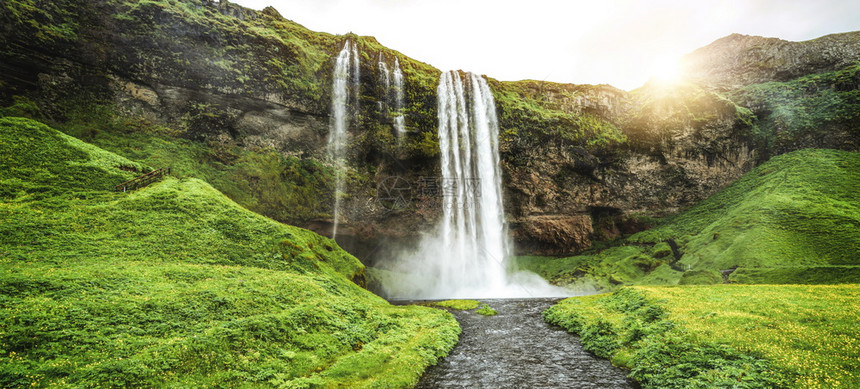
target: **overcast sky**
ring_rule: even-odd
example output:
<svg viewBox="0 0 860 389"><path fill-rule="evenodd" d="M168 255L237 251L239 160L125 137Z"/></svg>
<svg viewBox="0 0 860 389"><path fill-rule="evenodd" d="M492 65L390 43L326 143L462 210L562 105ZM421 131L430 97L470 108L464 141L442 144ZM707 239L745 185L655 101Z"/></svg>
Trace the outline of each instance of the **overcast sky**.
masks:
<svg viewBox="0 0 860 389"><path fill-rule="evenodd" d="M375 37L384 45L443 70L460 69L484 74L502 80L532 79L581 84L607 83L628 90L641 86L654 74L669 66L684 54L733 32L795 40L807 40L831 33L860 30L860 0L764 0L754 1L724 0L675 1L663 0L641 1L619 0L526 0L518 1L496 0L231 0L247 7L259 10L271 4L285 17L313 30L336 34L353 33Z"/></svg>

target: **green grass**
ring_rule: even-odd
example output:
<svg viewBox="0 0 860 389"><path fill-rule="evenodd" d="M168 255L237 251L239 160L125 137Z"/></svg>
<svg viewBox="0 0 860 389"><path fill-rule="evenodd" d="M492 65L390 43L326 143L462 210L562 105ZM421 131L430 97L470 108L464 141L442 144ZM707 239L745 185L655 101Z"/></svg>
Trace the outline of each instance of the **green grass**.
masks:
<svg viewBox="0 0 860 389"><path fill-rule="evenodd" d="M69 121L58 125L59 129L73 136L79 137L104 149L153 167L170 167L175 176L185 178L198 178L209 183L243 207L285 223L301 224L310 220L330 217L334 188L334 172L332 168L316 159L287 156L273 149L246 149L233 145L180 138L172 129L122 115L109 106L97 104L72 107Z"/></svg>
<svg viewBox="0 0 860 389"><path fill-rule="evenodd" d="M663 219L656 227L614 243L613 247L591 251L579 256L559 259L534 257L520 260L521 266L537 272L554 283L591 282L605 289L634 284L720 283L716 271L738 268L728 281L756 283L860 283L855 266L860 266L860 203L857 196L860 179L860 153L820 149L805 149L775 157L754 169L739 180L706 200L677 215ZM668 244L670 240L677 243L681 257L677 262ZM841 275L831 281L825 274Z"/></svg>
<svg viewBox="0 0 860 389"><path fill-rule="evenodd" d="M498 312L486 303L482 303L476 300L445 300L443 301L436 301L418 304L422 305L466 311L471 310L475 310L475 313L485 316L495 316Z"/></svg>
<svg viewBox="0 0 860 389"><path fill-rule="evenodd" d="M486 316L493 316L497 314L498 314L498 312L487 304L483 303L475 312L481 315Z"/></svg>
<svg viewBox="0 0 860 389"><path fill-rule="evenodd" d="M860 278L860 266L798 266L794 267L760 268L739 268L729 276L729 281L745 284L835 284L857 283Z"/></svg>
<svg viewBox="0 0 860 389"><path fill-rule="evenodd" d="M54 130L40 123L24 118L0 117L0 129L3 135L0 139L0 182L3 186L0 190L0 198L14 198L23 195L41 197L61 194L73 190L86 192L112 190L115 185L150 170L142 165L97 148Z"/></svg>
<svg viewBox="0 0 860 389"><path fill-rule="evenodd" d="M450 313L423 307L395 307L355 284L363 282L364 266L330 240L299 228L287 226L244 209L201 180L169 178L132 193L114 193L111 186L133 174L118 167L144 167L24 118L1 118L0 123L0 177L4 189L14 182L16 190L3 192L0 211L0 387L49 386L87 386L358 387L408 387L415 383L425 367L432 364L455 344L460 330Z"/></svg>
<svg viewBox="0 0 860 389"><path fill-rule="evenodd" d="M860 265L860 205L857 201L857 184L860 180L860 154L833 150L805 149L776 157L755 169L724 190L654 229L631 236L630 241L644 243L673 238L684 244L682 263L697 267L728 269L735 266L746 267L763 267L829 265Z"/></svg>
<svg viewBox="0 0 860 389"><path fill-rule="evenodd" d="M446 300L442 301L430 302L425 305L446 308L457 310L470 310L478 308L480 304L480 302L476 300Z"/></svg>
<svg viewBox="0 0 860 389"><path fill-rule="evenodd" d="M716 286L636 287L623 288L614 293L567 299L546 311L544 318L580 335L585 349L612 360L615 364L631 369L631 376L648 388L719 387L855 388L860 384L860 333L857 328L857 313L860 308L860 285L829 286L771 285L720 285Z"/></svg>

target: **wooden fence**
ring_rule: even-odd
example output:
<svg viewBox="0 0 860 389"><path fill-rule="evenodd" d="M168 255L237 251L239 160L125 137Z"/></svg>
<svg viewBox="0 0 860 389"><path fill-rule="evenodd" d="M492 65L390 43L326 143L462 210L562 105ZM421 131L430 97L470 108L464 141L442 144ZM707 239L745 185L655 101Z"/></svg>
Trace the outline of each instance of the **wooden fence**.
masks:
<svg viewBox="0 0 860 389"><path fill-rule="evenodd" d="M157 181L165 175L170 174L170 167L166 168L161 168L157 169L128 181L122 183L115 186L115 191L120 192L125 192L144 187L152 183Z"/></svg>

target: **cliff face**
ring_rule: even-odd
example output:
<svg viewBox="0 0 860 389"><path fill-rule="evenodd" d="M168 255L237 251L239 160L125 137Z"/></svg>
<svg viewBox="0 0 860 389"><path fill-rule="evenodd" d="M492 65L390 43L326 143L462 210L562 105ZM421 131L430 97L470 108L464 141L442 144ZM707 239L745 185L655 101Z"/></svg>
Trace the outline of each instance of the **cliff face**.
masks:
<svg viewBox="0 0 860 389"><path fill-rule="evenodd" d="M697 83L711 86L726 90L732 90L748 85L774 81L788 81L809 74L838 70L854 63L860 58L860 31L840 34L834 34L803 42L794 42L773 38L733 34L716 41L687 55L682 62L682 67L687 76Z"/></svg>
<svg viewBox="0 0 860 389"><path fill-rule="evenodd" d="M665 215L696 203L739 177L755 165L757 154L751 114L728 100L694 85L674 86L648 85L630 94L617 90L584 98L588 105L565 107L578 116L590 111L617 129L619 140L603 144L548 142L532 147L520 147L505 154L505 166L510 178L506 182L512 220L519 247L531 252L557 254L566 249L580 250L589 247L591 239L610 239L649 227L651 216Z"/></svg>
<svg viewBox="0 0 860 389"><path fill-rule="evenodd" d="M350 106L349 172L340 244L369 261L391 242L409 244L439 216L439 199L422 191L421 182L438 174L435 93L440 71L382 46L371 37L337 36L313 32L285 19L271 8L257 12L228 3L203 0L123 1L63 0L38 8L33 1L19 0L0 4L0 98L5 106L34 100L38 114L67 131L120 154L157 164L173 164L181 174L203 177L242 205L273 218L328 233L334 176L325 156L333 60L347 39L355 43L361 54L359 102ZM608 239L649 227L653 216L668 214L698 202L734 180L771 155L806 146L858 149L858 74L857 32L800 43L732 35L689 55L687 65L694 82L677 85L648 84L630 93L609 86L569 85L533 81L501 82L490 79L499 115L506 210L519 251L546 254L569 253L589 247L593 239ZM397 57L404 73L406 137L396 139L377 61L391 62ZM403 202L394 204L379 193L397 179L409 187ZM809 107L837 106L836 115L808 117ZM808 74L830 72L807 80Z"/></svg>

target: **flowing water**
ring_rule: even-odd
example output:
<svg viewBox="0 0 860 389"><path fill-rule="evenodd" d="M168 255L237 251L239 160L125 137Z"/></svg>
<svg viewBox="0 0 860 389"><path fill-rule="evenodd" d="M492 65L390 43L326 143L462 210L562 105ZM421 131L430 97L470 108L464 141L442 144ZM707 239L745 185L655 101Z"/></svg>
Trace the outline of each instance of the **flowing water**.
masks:
<svg viewBox="0 0 860 389"><path fill-rule="evenodd" d="M387 64L384 60L382 53L379 53L377 67L378 65L379 77L379 81L382 87L382 97L377 102L380 113L385 115L389 108L391 103L390 93L391 89L391 72Z"/></svg>
<svg viewBox="0 0 860 389"><path fill-rule="evenodd" d="M333 219L332 238L336 237L340 216L341 199L344 187L346 168L346 161L345 148L347 140L347 130L349 123L349 103L350 89L354 90L353 105L357 104L357 94L359 90L358 78L359 66L359 61L356 47L348 40L337 57L333 75L332 98L332 111L327 148L328 156L335 166L335 199L333 207ZM352 73L352 86L349 81Z"/></svg>
<svg viewBox="0 0 860 389"><path fill-rule="evenodd" d="M398 144L402 144L402 137L405 132L405 118L402 111L404 103L403 78L403 74L399 64L399 59L395 57L392 68L386 62L381 52L378 57L378 61L379 81L382 88L382 98L378 100L379 110L383 115L391 115Z"/></svg>
<svg viewBox="0 0 860 389"><path fill-rule="evenodd" d="M422 377L416 388L637 388L636 383L626 377L624 371L611 365L609 361L598 358L582 350L578 338L557 327L546 324L540 313L558 300L552 299L521 299L517 300L482 300L498 311L498 315L486 317L470 311L452 311L463 329L459 342L448 357L428 369Z"/></svg>
<svg viewBox="0 0 860 389"><path fill-rule="evenodd" d="M360 81L361 75L360 70L360 59L358 50L357 45L353 43L351 49L351 56L352 64L351 68L352 72L352 81L353 99L352 103L353 107L353 112L359 112L360 96Z"/></svg>
<svg viewBox="0 0 860 389"><path fill-rule="evenodd" d="M401 70L398 58L395 57L393 75L394 101L394 124L399 144L402 140L402 137L405 132L405 118L402 111L404 103L403 78L403 74Z"/></svg>
<svg viewBox="0 0 860 389"><path fill-rule="evenodd" d="M500 184L501 180L498 151L498 128L493 97L485 80L469 72L463 81L458 72L447 72L442 75L438 89L438 134L441 153L442 189L451 193L443 193L443 219L440 232L444 249L450 250L448 255L441 256L437 271L440 276L440 286L445 290L467 285L474 289L499 290L506 282L505 260L508 256L510 246L504 218Z"/></svg>
<svg viewBox="0 0 860 389"><path fill-rule="evenodd" d="M437 90L438 133L441 177L436 182L442 209L442 217L434 233L423 238L417 251L403 255L390 269L400 274L385 285L381 292L392 298L424 299L455 298L548 297L569 296L572 292L551 286L538 276L530 273L515 273L508 269L511 245L503 207L498 139L498 123L493 95L485 79L475 74L450 71L442 74Z"/></svg>

